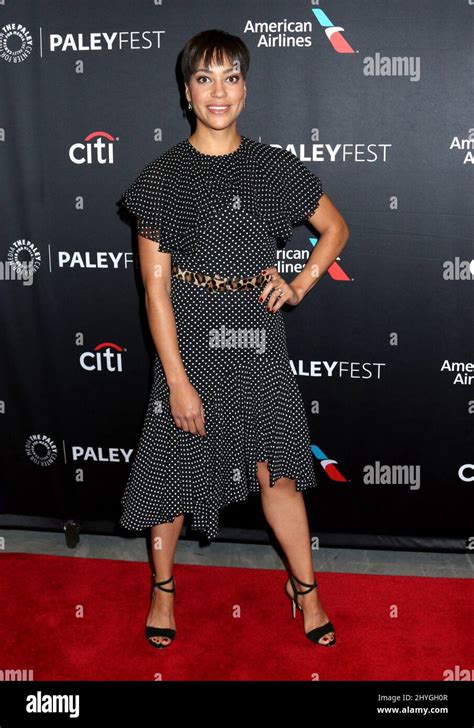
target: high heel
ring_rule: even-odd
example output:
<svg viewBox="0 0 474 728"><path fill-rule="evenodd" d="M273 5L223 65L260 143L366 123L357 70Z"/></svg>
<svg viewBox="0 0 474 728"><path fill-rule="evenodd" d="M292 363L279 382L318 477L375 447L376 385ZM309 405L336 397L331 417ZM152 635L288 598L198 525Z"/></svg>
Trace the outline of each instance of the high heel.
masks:
<svg viewBox="0 0 474 728"><path fill-rule="evenodd" d="M313 642L326 647L334 646L336 642L335 628L329 620L326 624L315 628L306 633L307 638ZM291 600L292 608L292 615L294 619L296 616L296 608L303 611L297 600L297 595L304 595L310 592L318 586L316 580L315 580L313 584L306 584L290 573L289 578L293 591L293 598L288 592L285 583L285 592ZM320 642L320 639L330 632L335 632L330 642ZM298 591L295 585L295 580L302 586L307 587L306 591Z"/></svg>
<svg viewBox="0 0 474 728"><path fill-rule="evenodd" d="M145 636L150 645L157 648L166 648L171 644L176 634L176 629L147 626L145 628ZM152 585L152 595L154 589L156 587L166 592L175 592L176 590L174 583L174 578L172 575L168 580L157 582ZM156 643L150 638L159 636L171 638L169 643ZM168 583L173 580L173 587L169 588L165 588L163 585Z"/></svg>

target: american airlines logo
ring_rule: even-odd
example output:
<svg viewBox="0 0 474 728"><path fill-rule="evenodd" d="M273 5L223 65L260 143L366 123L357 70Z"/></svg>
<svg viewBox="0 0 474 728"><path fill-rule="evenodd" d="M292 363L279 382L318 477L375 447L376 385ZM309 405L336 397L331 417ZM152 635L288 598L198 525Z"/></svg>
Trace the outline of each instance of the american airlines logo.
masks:
<svg viewBox="0 0 474 728"><path fill-rule="evenodd" d="M352 280L343 269L339 262L341 259L339 255L336 258L327 270L327 274L335 281L342 282L347 282ZM318 242L319 238L315 237L311 237L310 240L312 246L314 247Z"/></svg>
<svg viewBox="0 0 474 728"><path fill-rule="evenodd" d="M258 36L257 47L263 47L272 48L276 47L283 48L308 47L312 45L312 37L313 23L309 21L289 20L285 18L284 20L258 21L247 20L244 27L244 33L251 33ZM344 28L334 25L329 19L324 11L319 8L311 9L320 26L325 29L325 33L335 51L339 53L356 53L343 36Z"/></svg>
<svg viewBox="0 0 474 728"><path fill-rule="evenodd" d="M455 385L473 386L474 382L474 362L468 361L450 361L449 359L445 359L440 368L441 372L447 373L449 383Z"/></svg>
<svg viewBox="0 0 474 728"><path fill-rule="evenodd" d="M421 60L420 56L390 56L386 54L376 53L374 56L367 56L363 58L363 75L370 77L407 77L411 83L420 81L421 75ZM345 31L343 27L334 25L323 10L319 8L313 8L312 11L319 24L324 30L325 34L334 50L338 53L347 54L353 54L357 53L342 34Z"/></svg>
<svg viewBox="0 0 474 728"><path fill-rule="evenodd" d="M310 251L293 248L277 249L277 267L280 275L289 274L295 275L299 273L308 262ZM343 269L340 256L338 256L329 267L326 272L333 281L340 282L349 282L354 280ZM319 239L318 237L310 237L310 242L313 247L316 245ZM314 273L317 274L317 269Z"/></svg>
<svg viewBox="0 0 474 728"><path fill-rule="evenodd" d="M319 462L328 476L331 480L345 483L350 482L341 472L339 469L337 460L329 458L317 445L311 443L311 450L314 456Z"/></svg>
<svg viewBox="0 0 474 728"><path fill-rule="evenodd" d="M353 49L341 33L344 32L344 28L340 26L335 26L329 19L325 12L319 8L313 8L312 11L321 27L323 27L326 35L334 50L338 53L355 53L354 49Z"/></svg>

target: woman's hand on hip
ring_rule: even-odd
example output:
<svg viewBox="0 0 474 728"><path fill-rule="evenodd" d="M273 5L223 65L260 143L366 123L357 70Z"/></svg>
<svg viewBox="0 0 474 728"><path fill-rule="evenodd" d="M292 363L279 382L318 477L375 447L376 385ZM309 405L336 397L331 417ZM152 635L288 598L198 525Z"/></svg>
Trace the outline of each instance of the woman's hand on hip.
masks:
<svg viewBox="0 0 474 728"><path fill-rule="evenodd" d="M301 301L302 297L299 291L292 287L291 283L287 283L278 272L277 267L271 267L262 270L262 273L271 274L271 279L262 290L259 300L264 301L270 293L270 296L265 304L270 312L275 312L280 309L284 302L295 306Z"/></svg>

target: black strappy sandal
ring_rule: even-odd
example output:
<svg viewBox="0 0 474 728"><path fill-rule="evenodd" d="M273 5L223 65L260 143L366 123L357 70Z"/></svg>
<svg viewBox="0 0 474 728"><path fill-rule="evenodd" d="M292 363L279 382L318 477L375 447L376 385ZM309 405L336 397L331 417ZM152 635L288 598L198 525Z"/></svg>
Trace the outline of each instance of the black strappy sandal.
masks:
<svg viewBox="0 0 474 728"><path fill-rule="evenodd" d="M332 647L336 642L335 628L329 620L327 623L319 627L310 630L306 635L311 641L325 647ZM302 612L302 608L297 601L297 595L304 595L310 592L318 586L316 581L312 584L306 584L291 573L289 575L290 582L293 590L293 598L289 595L285 585L284 590L291 600L292 604L292 615L294 619L296 615L296 607ZM335 632L330 642L320 642L321 638L331 632ZM304 591L298 591L295 585L294 580L295 580L301 585L308 588Z"/></svg>
<svg viewBox="0 0 474 728"><path fill-rule="evenodd" d="M166 648L171 644L176 634L176 630L171 628L164 628L149 626L145 626L145 636L150 645L156 648ZM172 579L174 584L174 578L172 575L169 579L161 582L157 582L152 585L152 591L156 587L166 592L176 592L176 587L166 588L161 585L168 584ZM151 640L152 637L161 637L171 638L169 643L157 643Z"/></svg>

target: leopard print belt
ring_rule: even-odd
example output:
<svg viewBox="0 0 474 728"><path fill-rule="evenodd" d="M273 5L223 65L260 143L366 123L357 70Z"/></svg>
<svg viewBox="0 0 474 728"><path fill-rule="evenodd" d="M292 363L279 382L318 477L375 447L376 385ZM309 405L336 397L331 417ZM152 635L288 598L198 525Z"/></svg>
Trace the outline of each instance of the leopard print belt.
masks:
<svg viewBox="0 0 474 728"><path fill-rule="evenodd" d="M199 272L187 270L175 264L172 264L171 272L177 279L187 282L193 283L204 288L210 293L223 291L250 290L260 287L263 283L271 280L271 274L261 274L251 277L228 276L222 277L217 274L213 276Z"/></svg>

